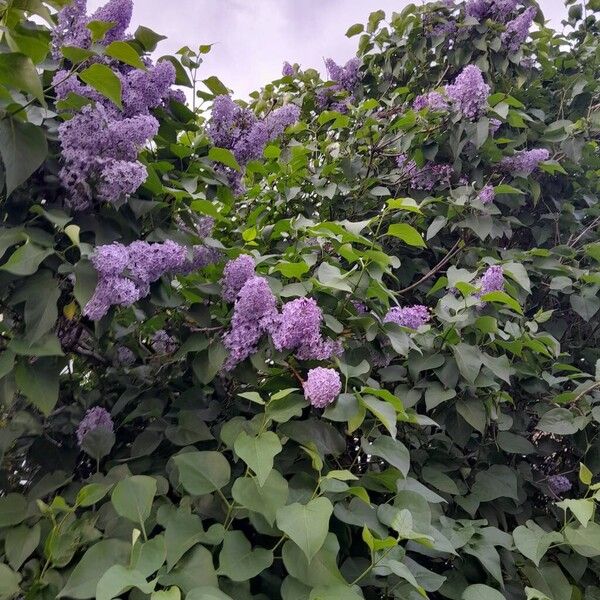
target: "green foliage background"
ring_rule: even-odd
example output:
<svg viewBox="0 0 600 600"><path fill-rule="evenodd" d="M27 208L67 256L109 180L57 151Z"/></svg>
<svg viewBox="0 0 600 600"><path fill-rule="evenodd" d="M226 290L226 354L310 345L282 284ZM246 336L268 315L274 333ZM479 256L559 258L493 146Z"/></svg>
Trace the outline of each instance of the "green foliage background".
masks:
<svg viewBox="0 0 600 600"><path fill-rule="evenodd" d="M600 526L596 514L600 465L600 320L599 153L600 116L598 3L570 1L565 34L546 28L540 12L535 32L519 53L508 55L500 40L502 26L463 18L453 44L424 33L451 17L443 3L411 5L395 15L373 12L366 26L353 25L347 35L357 37L363 80L348 114L315 110L315 92L325 84L312 69L276 80L252 97L251 109L262 115L288 101L302 107L302 119L246 169L247 194L235 199L213 168L232 157L209 146L203 110L226 86L201 71L201 57L210 47L180 51L178 84L191 87L200 110L176 103L156 113L162 125L153 145L140 156L150 173L147 182L122 207L103 206L91 215L69 214L57 178L60 160L56 128L74 106L56 106L50 81L59 64L49 58L49 26L62 1L2 0L0 60L0 151L3 165L0 204L0 598L202 600L317 599L596 600L600 597ZM230 308L219 299L222 263L186 277L156 283L150 296L132 308L115 310L95 325L80 315L96 284L89 258L97 244L138 239L195 242L176 223L194 213L216 218L213 244L230 257L251 252L280 300L310 294L323 309L328 336L342 338L346 351L335 366L343 375L344 393L323 413L310 408L295 378L312 366L276 352L265 340L258 353L228 376L221 373ZM411 110L412 98L451 80L468 64L478 64L492 88L488 115L473 124L455 115ZM411 196L393 158L402 151L417 160L449 161L467 184ZM74 432L87 407L107 407L116 422L115 441L94 460L78 449ZM515 149L547 147L552 155L533 176L499 175L495 165ZM380 321L391 305L428 304L435 314L431 324L417 333ZM491 264L503 264L507 292L490 295L484 308L474 295L476 278ZM116 60L152 52L161 36L141 27ZM177 337L180 349L167 356L153 352L148 340L160 328ZM550 474L566 474L574 486L562 502L547 486ZM127 345L138 359L127 369L114 360L117 345ZM56 331L66 324L79 332L70 348L61 348ZM476 193L486 182L496 186L496 202L484 207ZM106 95L116 94L106 74L93 84ZM85 57L71 57L73 77L85 68ZM502 120L501 134L490 137L489 117ZM370 312L358 315L351 300L366 302Z"/></svg>

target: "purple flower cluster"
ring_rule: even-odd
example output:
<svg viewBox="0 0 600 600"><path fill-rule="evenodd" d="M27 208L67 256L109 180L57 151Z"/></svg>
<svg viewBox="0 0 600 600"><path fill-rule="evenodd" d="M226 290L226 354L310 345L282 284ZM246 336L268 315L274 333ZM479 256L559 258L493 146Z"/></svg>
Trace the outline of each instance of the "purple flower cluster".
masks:
<svg viewBox="0 0 600 600"><path fill-rule="evenodd" d="M231 370L239 363L255 352L259 341L263 334L267 334L272 331L278 317L276 300L265 278L257 276L253 276L245 281L237 296L234 307L234 311L229 332L224 336L224 344L230 353L225 364L225 370Z"/></svg>
<svg viewBox="0 0 600 600"><path fill-rule="evenodd" d="M328 77L334 84L318 90L316 96L317 105L320 110L330 109L343 113L347 111L349 105L353 102L354 98L353 93L361 78L360 71L361 62L356 56L348 61L342 66L329 58L325 61ZM339 96L344 96L341 100Z"/></svg>
<svg viewBox="0 0 600 600"><path fill-rule="evenodd" d="M286 60L283 64L282 69L282 76L286 77L291 76L293 76L295 72L294 66L292 65L287 61Z"/></svg>
<svg viewBox="0 0 600 600"><path fill-rule="evenodd" d="M135 362L136 358L134 354L128 347L124 346L118 346L116 353L116 362L119 366L126 367L132 366Z"/></svg>
<svg viewBox="0 0 600 600"><path fill-rule="evenodd" d="M548 478L548 486L552 493L553 493L557 496L560 496L570 491L572 487L572 485L569 479L563 475L553 475Z"/></svg>
<svg viewBox="0 0 600 600"><path fill-rule="evenodd" d="M448 96L454 103L458 110L468 119L473 120L484 114L487 110L488 98L490 91L490 86L485 83L481 70L476 65L468 65L463 70L456 78L454 83L446 86L446 92Z"/></svg>
<svg viewBox="0 0 600 600"><path fill-rule="evenodd" d="M237 104L228 95L222 95L215 98L208 128L208 134L214 145L231 151L241 167L245 167L250 161L260 158L264 149L267 144L282 135L286 128L298 121L300 114L300 108L293 104L286 105L270 113L262 120L258 119L252 111ZM227 179L233 190L238 195L243 192L242 179L244 174L227 167L218 166L217 171L221 172Z"/></svg>
<svg viewBox="0 0 600 600"><path fill-rule="evenodd" d="M520 15L507 24L506 30L501 37L502 42L507 48L510 53L515 53L519 50L521 46L526 40L529 34L530 29L537 11L535 7L529 7Z"/></svg>
<svg viewBox="0 0 600 600"><path fill-rule="evenodd" d="M449 106L447 98L441 94L434 91L416 97L413 103L413 110L421 110L425 108L434 111L447 111Z"/></svg>
<svg viewBox="0 0 600 600"><path fill-rule="evenodd" d="M401 154L396 157L396 161L397 165L401 170L403 176L409 179L411 188L430 191L439 184L448 183L454 172L452 165L441 163L427 163L422 167L418 167L414 160L409 160L405 154Z"/></svg>
<svg viewBox="0 0 600 600"><path fill-rule="evenodd" d="M382 321L385 323L395 323L403 327L404 327L416 330L427 323L428 323L431 317L428 307L421 305L415 305L407 307L395 307L389 310Z"/></svg>
<svg viewBox="0 0 600 600"><path fill-rule="evenodd" d="M161 329L156 331L152 336L151 345L153 350L158 354L164 354L162 355L170 354L176 351L178 347L177 340L173 336L169 335L166 331Z"/></svg>
<svg viewBox="0 0 600 600"><path fill-rule="evenodd" d="M306 382L305 380L303 384L304 394L314 408L324 408L333 403L341 391L342 387L340 376L334 369L318 367L308 371Z"/></svg>
<svg viewBox="0 0 600 600"><path fill-rule="evenodd" d="M502 122L498 119L493 118L489 120L489 127L490 135L493 136L495 135L502 125Z"/></svg>
<svg viewBox="0 0 600 600"><path fill-rule="evenodd" d="M501 22L505 22L511 14L516 10L519 0L468 0L466 4L465 11L467 15L475 18L481 20L488 18Z"/></svg>
<svg viewBox="0 0 600 600"><path fill-rule="evenodd" d="M114 430L114 425L110 413L101 407L93 407L87 411L78 426L76 433L78 444L81 448L84 440L88 433L98 430L104 430L112 434Z"/></svg>
<svg viewBox="0 0 600 600"><path fill-rule="evenodd" d="M98 274L98 282L94 294L83 310L83 314L93 320L100 320L113 305L129 306L147 295L150 290L150 285L166 273L185 274L218 260L218 253L203 246L197 246L193 248L194 255L192 259L188 259L188 250L183 246L169 240L163 243L150 243L143 241L136 241L128 246L117 243L97 246L91 260Z"/></svg>
<svg viewBox="0 0 600 600"><path fill-rule="evenodd" d="M323 318L322 311L313 298L299 298L286 303L283 307L272 333L273 343L278 350L293 350L298 358L302 360L324 360L341 353L342 348L339 342L323 338L320 332L321 325Z"/></svg>
<svg viewBox="0 0 600 600"><path fill-rule="evenodd" d="M485 205L487 205L493 202L495 198L495 193L493 185L486 185L479 193L478 197L481 202Z"/></svg>
<svg viewBox="0 0 600 600"><path fill-rule="evenodd" d="M480 279L478 283L480 290L478 293L479 297L492 292L503 291L504 287L504 278L502 265L493 265L488 268Z"/></svg>
<svg viewBox="0 0 600 600"><path fill-rule="evenodd" d="M538 168L540 163L549 159L550 155L548 149L535 149L517 152L512 156L504 158L500 163L500 168L507 173L516 173L527 176L534 172Z"/></svg>
<svg viewBox="0 0 600 600"><path fill-rule="evenodd" d="M93 101L58 128L64 164L60 174L61 183L68 193L67 204L75 210L86 210L92 206L94 197L101 202L115 203L123 200L136 191L146 178L146 169L137 159L138 153L158 132L158 121L149 112L168 100L175 77L175 69L169 61L162 61L153 66L147 59L147 70L137 70L117 61L109 62L120 82L122 90L122 110L92 88L84 84L66 70L57 71L53 80L58 100L64 100L71 92ZM93 20L109 21L115 25L107 32L103 44L123 39L131 18L132 0L112 0L89 17L85 14L86 2L77 0L60 11L57 26L53 32L55 53L64 45L88 48L92 42L86 25Z"/></svg>
<svg viewBox="0 0 600 600"><path fill-rule="evenodd" d="M255 275L255 262L252 256L243 254L234 259L229 261L224 268L223 277L221 281L222 289L222 296L225 301L231 303L235 301L240 291L248 279Z"/></svg>

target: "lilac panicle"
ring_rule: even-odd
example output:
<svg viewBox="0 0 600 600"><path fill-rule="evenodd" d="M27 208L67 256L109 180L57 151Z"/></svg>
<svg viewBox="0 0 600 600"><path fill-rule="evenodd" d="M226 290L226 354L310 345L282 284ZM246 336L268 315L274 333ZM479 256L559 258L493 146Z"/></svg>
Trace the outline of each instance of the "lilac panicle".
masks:
<svg viewBox="0 0 600 600"><path fill-rule="evenodd" d="M263 335L271 332L277 319L277 311L276 300L266 280L262 277L252 276L245 282L238 295L236 300L230 329L224 337L224 345L230 353L224 365L225 370L231 370L239 363L249 357L256 351L258 343Z"/></svg>
<svg viewBox="0 0 600 600"><path fill-rule="evenodd" d="M178 347L177 340L172 336L168 334L165 330L161 329L156 331L152 336L151 345L153 350L158 354L170 354L176 351Z"/></svg>
<svg viewBox="0 0 600 600"><path fill-rule="evenodd" d="M81 48L87 48L91 42L91 32L87 27L88 20L86 12L87 4L87 0L74 0L59 11L56 26L52 32L52 53L54 58L60 58L60 50L62 46L73 46Z"/></svg>
<svg viewBox="0 0 600 600"><path fill-rule="evenodd" d="M430 321L431 315L428 307L421 305L414 305L407 307L395 307L389 310L385 316L383 322L386 323L395 323L401 326L416 330Z"/></svg>
<svg viewBox="0 0 600 600"><path fill-rule="evenodd" d="M485 83L481 70L476 65L467 65L456 78L452 84L446 86L446 90L448 97L452 100L459 111L468 119L474 120L483 115L487 109L490 86Z"/></svg>
<svg viewBox="0 0 600 600"><path fill-rule="evenodd" d="M303 384L304 394L314 408L324 408L333 403L340 393L342 388L342 384L339 374L334 369L319 367L309 370L306 381Z"/></svg>
<svg viewBox="0 0 600 600"><path fill-rule="evenodd" d="M495 198L495 193L493 185L486 185L479 193L479 198L481 202L485 205L492 203Z"/></svg>
<svg viewBox="0 0 600 600"><path fill-rule="evenodd" d="M553 475L548 478L548 485L550 489L555 495L560 496L570 491L572 487L572 485L569 479L563 475Z"/></svg>
<svg viewBox="0 0 600 600"><path fill-rule="evenodd" d="M113 27L107 32L102 42L108 44L114 41L122 40L131 21L133 10L133 0L109 0L109 2L95 11L91 16L90 21L100 21L114 23Z"/></svg>
<svg viewBox="0 0 600 600"><path fill-rule="evenodd" d="M527 38L534 18L538 10L533 7L529 7L520 15L507 24L506 31L502 34L501 39L502 43L507 47L509 53L516 53Z"/></svg>
<svg viewBox="0 0 600 600"><path fill-rule="evenodd" d="M286 60L283 64L282 70L282 74L284 77L287 76L293 76L294 74L294 67L287 61Z"/></svg>
<svg viewBox="0 0 600 600"><path fill-rule="evenodd" d="M409 160L405 154L401 154L396 157L396 163L401 170L404 177L408 178L410 183L410 187L414 189L420 189L430 191L439 184L444 183L448 183L454 171L451 165L442 163L427 163L422 167L418 167L414 160Z"/></svg>
<svg viewBox="0 0 600 600"><path fill-rule="evenodd" d="M465 7L466 14L479 20L483 20L489 18L501 22L505 22L511 14L515 11L520 0L468 0Z"/></svg>
<svg viewBox="0 0 600 600"><path fill-rule="evenodd" d="M114 430L114 425L110 413L101 407L93 407L87 411L78 426L76 433L78 444L81 448L84 440L88 433L98 430L104 430L112 434Z"/></svg>
<svg viewBox="0 0 600 600"><path fill-rule="evenodd" d="M504 158L500 163L500 168L507 173L517 173L527 176L534 172L539 167L539 163L549 159L550 155L548 149L536 149L521 151L516 153L512 156Z"/></svg>
<svg viewBox="0 0 600 600"><path fill-rule="evenodd" d="M439 93L434 91L416 97L413 103L413 110L421 110L425 108L434 111L444 111L448 110L448 99Z"/></svg>
<svg viewBox="0 0 600 600"><path fill-rule="evenodd" d="M503 291L504 287L504 278L502 265L493 265L488 268L478 282L480 288L479 297L492 292Z"/></svg>
<svg viewBox="0 0 600 600"><path fill-rule="evenodd" d="M124 346L118 346L116 353L116 360L117 364L121 366L126 367L132 366L135 362L136 358L134 354L128 347Z"/></svg>
<svg viewBox="0 0 600 600"><path fill-rule="evenodd" d="M285 304L277 321L277 325L272 336L275 347L279 350L294 350L298 358L302 360L325 360L341 353L342 349L341 343L326 339L321 336L320 329L323 318L322 312L313 298L299 298Z"/></svg>
<svg viewBox="0 0 600 600"><path fill-rule="evenodd" d="M248 279L254 276L255 272L255 262L253 256L243 254L228 262L225 266L221 282L222 288L222 296L225 301L230 303L235 301L238 294Z"/></svg>

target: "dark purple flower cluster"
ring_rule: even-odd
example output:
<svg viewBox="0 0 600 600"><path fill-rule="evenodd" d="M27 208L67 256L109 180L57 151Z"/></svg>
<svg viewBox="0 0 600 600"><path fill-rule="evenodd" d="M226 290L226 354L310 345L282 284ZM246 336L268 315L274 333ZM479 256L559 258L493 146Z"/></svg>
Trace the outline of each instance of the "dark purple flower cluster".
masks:
<svg viewBox="0 0 600 600"><path fill-rule="evenodd" d="M434 91L416 97L413 103L413 110L421 110L425 108L434 111L447 111L449 107L448 99L440 93Z"/></svg>
<svg viewBox="0 0 600 600"><path fill-rule="evenodd" d="M323 316L320 308L313 298L299 298L286 303L283 307L272 333L273 343L278 350L293 350L298 358L302 360L325 360L342 353L342 347L339 342L327 339L322 337L320 331Z"/></svg>
<svg viewBox="0 0 600 600"><path fill-rule="evenodd" d="M316 96L317 106L319 110L331 109L343 113L347 111L349 106L354 100L353 93L361 78L360 71L361 62L356 56L341 66L331 59L326 59L325 63L329 79L334 82L331 86L324 87L318 90Z"/></svg>
<svg viewBox="0 0 600 600"><path fill-rule="evenodd" d="M306 381L303 384L304 394L314 408L324 408L333 403L340 393L342 388L341 380L339 375L334 369L318 367L309 370Z"/></svg>
<svg viewBox="0 0 600 600"><path fill-rule="evenodd" d="M231 151L242 168L246 166L249 162L260 158L266 145L270 142L281 136L287 127L297 122L300 115L300 108L293 104L286 105L270 113L262 120L258 119L252 111L237 104L228 95L222 95L215 98L208 128L208 134L214 145ZM227 179L235 194L243 193L243 187L242 183L243 173L223 166L218 166L217 171L221 172Z"/></svg>
<svg viewBox="0 0 600 600"><path fill-rule="evenodd" d="M167 273L178 274L187 274L206 265L217 261L219 257L217 252L202 246L194 246L193 257L189 259L187 248L169 240L163 243L150 243L143 241L137 241L127 246L117 243L99 246L95 250L91 260L98 274L98 282L94 294L83 310L83 314L93 320L98 320L104 316L113 305L129 306L149 294L151 284Z"/></svg>
<svg viewBox="0 0 600 600"><path fill-rule="evenodd" d="M467 118L471 120L476 119L485 113L487 109L490 86L485 83L481 70L476 65L468 65L463 70L456 78L454 83L446 86L446 92L448 96L454 103L457 109Z"/></svg>
<svg viewBox="0 0 600 600"><path fill-rule="evenodd" d="M58 128L64 164L59 176L68 193L67 204L75 210L86 210L92 206L94 198L101 202L115 203L127 198L146 180L147 170L137 159L138 153L158 132L158 122L150 113L169 97L175 78L175 69L169 61L162 61L153 66L148 59L146 70L137 70L117 61L109 63L122 84L122 110L92 88L82 83L66 70L57 71L53 80L58 100L65 99L71 92L92 100L93 104L86 106L72 118ZM87 25L92 20L108 21L114 24L103 40L104 44L123 39L131 18L132 0L112 0L89 17L85 14L86 2L78 0L59 12L57 28L53 31L54 46L57 52L63 44L86 48L92 43Z"/></svg>
<svg viewBox="0 0 600 600"><path fill-rule="evenodd" d="M454 172L452 165L441 163L427 163L422 167L418 167L414 160L409 160L405 154L401 154L396 157L396 162L402 173L403 177L409 178L410 188L430 191L439 184L448 184Z"/></svg>
<svg viewBox="0 0 600 600"><path fill-rule="evenodd" d="M465 11L467 15L475 18L481 20L488 18L501 22L505 22L508 18L516 9L520 0L468 0L466 4Z"/></svg>
<svg viewBox="0 0 600 600"><path fill-rule="evenodd" d="M82 444L86 436L91 432L98 430L104 430L112 434L114 430L114 425L110 413L101 407L93 407L87 411L78 426L76 433L79 447L82 447Z"/></svg>
<svg viewBox="0 0 600 600"><path fill-rule="evenodd" d="M552 493L553 493L557 496L561 496L571 490L572 486L571 482L566 476L562 475L553 475L548 478L548 486Z"/></svg>
<svg viewBox="0 0 600 600"><path fill-rule="evenodd" d="M229 332L224 336L224 344L230 353L225 364L225 370L231 370L240 362L244 360L256 351L258 343L263 335L271 332L277 321L278 314L275 297L270 289L267 281L262 277L253 275L245 281L237 296L234 307L234 311Z"/></svg>
<svg viewBox="0 0 600 600"><path fill-rule="evenodd" d="M135 355L128 347L124 346L118 346L116 353L116 363L120 366L125 367L129 367L134 364L136 359Z"/></svg>
<svg viewBox="0 0 600 600"><path fill-rule="evenodd" d="M401 326L416 330L427 323L432 318L428 307L421 305L414 305L407 307L395 307L389 310L382 321L385 323L395 323Z"/></svg>
<svg viewBox="0 0 600 600"><path fill-rule="evenodd" d="M151 345L153 350L158 354L164 354L162 355L170 354L176 351L178 347L178 344L176 338L168 334L165 330L161 329L156 331L152 336Z"/></svg>
<svg viewBox="0 0 600 600"><path fill-rule="evenodd" d="M509 53L516 53L527 38L534 18L538 10L533 7L529 7L520 15L509 22L506 27L506 31L501 36L502 43L507 47Z"/></svg>
<svg viewBox="0 0 600 600"><path fill-rule="evenodd" d="M550 155L548 149L536 149L521 151L516 153L512 156L504 158L500 163L500 168L507 173L518 173L519 175L528 176L538 168L540 163L549 159Z"/></svg>

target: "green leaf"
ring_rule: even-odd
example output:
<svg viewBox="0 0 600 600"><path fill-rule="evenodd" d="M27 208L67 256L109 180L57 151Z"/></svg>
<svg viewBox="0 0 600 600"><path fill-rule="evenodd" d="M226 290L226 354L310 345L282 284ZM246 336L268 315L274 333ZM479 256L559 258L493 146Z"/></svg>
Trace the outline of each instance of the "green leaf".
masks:
<svg viewBox="0 0 600 600"><path fill-rule="evenodd" d="M584 464L580 462L579 471L579 478L582 483L587 486L591 485L593 477L592 471Z"/></svg>
<svg viewBox="0 0 600 600"><path fill-rule="evenodd" d="M32 242L28 241L14 251L6 263L2 265L1 269L16 275L26 276L34 274L43 260L53 254L53 250L48 248L44 248L37 245Z"/></svg>
<svg viewBox="0 0 600 600"><path fill-rule="evenodd" d="M152 505L157 489L156 479L148 476L140 475L136 475L120 481L119 481L115 487L111 495L111 501L116 511L119 515L143 526L144 523L150 515Z"/></svg>
<svg viewBox="0 0 600 600"><path fill-rule="evenodd" d="M510 296L504 292L499 291L495 291L483 295L480 299L484 302L494 302L502 304L507 306L511 308L516 312L521 315L523 315L523 311L521 307L517 301Z"/></svg>
<svg viewBox="0 0 600 600"><path fill-rule="evenodd" d="M288 481L276 470L272 470L261 487L256 478L250 477L238 477L235 481L232 488L232 496L236 503L249 510L260 514L264 516L271 527L275 521L278 509L286 505L288 497Z"/></svg>
<svg viewBox="0 0 600 600"><path fill-rule="evenodd" d="M483 364L480 348L463 343L460 343L453 347L454 355L458 366L461 373L469 383L474 383Z"/></svg>
<svg viewBox="0 0 600 600"><path fill-rule="evenodd" d="M238 436L234 444L234 449L236 453L252 470L256 474L259 485L263 486L273 467L274 457L282 451L282 446L278 436L273 432L269 431L261 433L257 436L250 436L243 430Z"/></svg>
<svg viewBox="0 0 600 600"><path fill-rule="evenodd" d="M223 488L230 480L231 472L229 463L222 453L211 451L195 451L176 455L173 460L179 472L179 481L188 493L198 496L210 493Z"/></svg>
<svg viewBox="0 0 600 600"><path fill-rule="evenodd" d="M44 270L28 280L23 290L26 296L26 301L24 314L26 327L25 339L33 344L54 328L58 315L57 303L60 296L60 292L57 281L53 278L50 271Z"/></svg>
<svg viewBox="0 0 600 600"><path fill-rule="evenodd" d="M108 492L111 486L98 483L91 483L81 488L78 493L76 499L76 505L82 507L88 507L93 505L101 500Z"/></svg>
<svg viewBox="0 0 600 600"><path fill-rule="evenodd" d="M590 321L600 309L600 299L595 295L580 295L570 295L570 303L572 307L582 318L586 322Z"/></svg>
<svg viewBox="0 0 600 600"><path fill-rule="evenodd" d="M108 569L116 564L125 565L129 559L130 544L121 540L112 538L100 541L88 549L71 572L66 584L59 594L59 598L65 597L79 600L96 598L96 587L101 578Z"/></svg>
<svg viewBox="0 0 600 600"><path fill-rule="evenodd" d="M91 20L85 26L91 31L91 37L93 42L97 42L103 40L107 32L115 27L115 22L107 21L95 20Z"/></svg>
<svg viewBox="0 0 600 600"><path fill-rule="evenodd" d="M507 497L518 501L517 484L517 479L515 471L507 466L503 465L492 465L489 469L480 471L476 475L472 491L477 496L480 501L487 502L495 500L502 497Z"/></svg>
<svg viewBox="0 0 600 600"><path fill-rule="evenodd" d="M360 403L373 414L385 427L393 438L395 438L397 433L397 415L394 406L387 402L378 400L372 396L366 395L368 396L360 396Z"/></svg>
<svg viewBox="0 0 600 600"><path fill-rule="evenodd" d="M241 531L228 531L225 536L222 549L219 556L219 567L217 574L238 582L247 581L255 577L268 568L273 562L273 555L272 551L262 548L257 548L253 549L250 543Z"/></svg>
<svg viewBox="0 0 600 600"><path fill-rule="evenodd" d="M216 147L211 147L208 154L208 158L213 161L218 162L227 166L237 171L241 171L241 168L232 152L228 149Z"/></svg>
<svg viewBox="0 0 600 600"><path fill-rule="evenodd" d="M75 46L62 46L61 51L62 55L68 60L75 65L83 62L87 60L91 57L95 55L95 52L82 48Z"/></svg>
<svg viewBox="0 0 600 600"><path fill-rule="evenodd" d="M122 41L114 41L105 48L105 54L124 63L142 70L146 70L146 67L141 59L139 55L129 43Z"/></svg>
<svg viewBox="0 0 600 600"><path fill-rule="evenodd" d="M305 505L296 503L280 508L277 512L276 522L278 527L302 550L308 561L312 559L323 545L328 532L329 521L334 509L331 503L327 498L321 497L312 500Z"/></svg>
<svg viewBox="0 0 600 600"><path fill-rule="evenodd" d="M164 574L159 577L159 581L162 586L177 585L185 594L195 588L207 586L218 588L218 579L214 568L212 555L208 549L201 545L196 545L178 562L176 567L168 573Z"/></svg>
<svg viewBox="0 0 600 600"><path fill-rule="evenodd" d="M35 97L40 103L45 104L43 90L40 78L33 62L30 57L18 52L5 52L0 54L0 84L29 94Z"/></svg>
<svg viewBox="0 0 600 600"><path fill-rule="evenodd" d="M333 586L319 587L312 590L309 597L309 600L364 600L364 597L357 587L353 587L349 585L338 584Z"/></svg>
<svg viewBox="0 0 600 600"><path fill-rule="evenodd" d="M121 82L117 76L108 66L99 63L95 63L78 74L79 78L85 83L89 85L102 95L109 99L118 107L122 108L121 94L122 90Z"/></svg>
<svg viewBox="0 0 600 600"><path fill-rule="evenodd" d="M96 600L111 600L119 596L130 589L135 588L146 594L150 594L154 589L156 582L148 583L143 575L138 571L129 569L121 565L114 565L102 576L97 585Z"/></svg>
<svg viewBox="0 0 600 600"><path fill-rule="evenodd" d="M464 420L476 430L484 434L487 421L487 415L484 403L478 398L470 398L465 400L458 400L456 404L456 410Z"/></svg>
<svg viewBox="0 0 600 600"><path fill-rule="evenodd" d="M192 589L186 596L186 600L233 600L232 598L221 591L218 588L205 586Z"/></svg>
<svg viewBox="0 0 600 600"><path fill-rule="evenodd" d="M421 235L413 226L405 223L395 223L390 225L386 234L400 239L410 246L421 247L426 247L426 244Z"/></svg>
<svg viewBox="0 0 600 600"><path fill-rule="evenodd" d="M2 118L0 122L0 153L4 166L6 181L6 192L8 196L32 175L44 161L48 153L48 147L46 137L42 128L30 123L26 123L13 118Z"/></svg>
<svg viewBox="0 0 600 600"><path fill-rule="evenodd" d="M474 584L465 589L462 596L462 600L506 600L504 595L489 586L482 584Z"/></svg>
<svg viewBox="0 0 600 600"><path fill-rule="evenodd" d="M62 359L47 357L37 359L34 365L27 362L19 362L15 369L16 384L19 389L35 407L39 409L44 415L48 416L54 408L58 400L59 388L59 376L66 362Z"/></svg>
<svg viewBox="0 0 600 600"><path fill-rule="evenodd" d="M533 521L527 521L526 526L518 526L513 532L513 536L515 545L519 552L538 566L551 545L563 542L563 536L557 532L547 532L540 527Z"/></svg>
<svg viewBox="0 0 600 600"><path fill-rule="evenodd" d="M18 595L21 590L19 585L22 578L20 574L14 571L4 564L0 562L0 600L10 600Z"/></svg>
<svg viewBox="0 0 600 600"><path fill-rule="evenodd" d="M396 468L406 477L410 468L410 454L407 448L401 441L391 437L383 435L370 442L363 441L362 446L364 452L368 454L380 457Z"/></svg>
<svg viewBox="0 0 600 600"><path fill-rule="evenodd" d="M165 531L165 540L168 572L170 571L187 551L201 541L205 535L202 522L199 516L191 514L182 508L169 518L166 524Z"/></svg>
<svg viewBox="0 0 600 600"><path fill-rule="evenodd" d="M181 600L181 591L176 587L174 586L166 590L156 591L151 594L150 600ZM188 594L187 598L191 597Z"/></svg>
<svg viewBox="0 0 600 600"><path fill-rule="evenodd" d="M538 423L536 428L547 433L559 435L571 435L577 432L579 428L575 423L575 417L572 412L565 408L554 408L544 413L542 417Z"/></svg>
<svg viewBox="0 0 600 600"><path fill-rule="evenodd" d="M19 524L25 519L27 512L27 500L20 494L14 493L10 493L0 498L0 528Z"/></svg>
<svg viewBox="0 0 600 600"><path fill-rule="evenodd" d="M360 23L357 23L353 25L347 30L345 35L349 38L359 34L363 32L364 30L364 25Z"/></svg>
<svg viewBox="0 0 600 600"><path fill-rule="evenodd" d="M212 76L202 81L206 86L215 96L220 95L229 95L229 89L221 82L219 78L215 76Z"/></svg>
<svg viewBox="0 0 600 600"><path fill-rule="evenodd" d="M135 40L139 42L142 46L146 52L153 52L156 48L158 43L162 40L167 39L166 36L161 35L146 27L140 26L136 31L134 35Z"/></svg>
<svg viewBox="0 0 600 600"><path fill-rule="evenodd" d="M558 507L562 508L565 512L569 509L585 529L593 516L595 508L595 504L594 500L590 498L586 499L567 499L556 503Z"/></svg>
<svg viewBox="0 0 600 600"><path fill-rule="evenodd" d="M40 540L41 530L40 524L36 523L33 527L23 525L9 530L5 539L5 551L7 559L11 567L17 571L35 550Z"/></svg>

